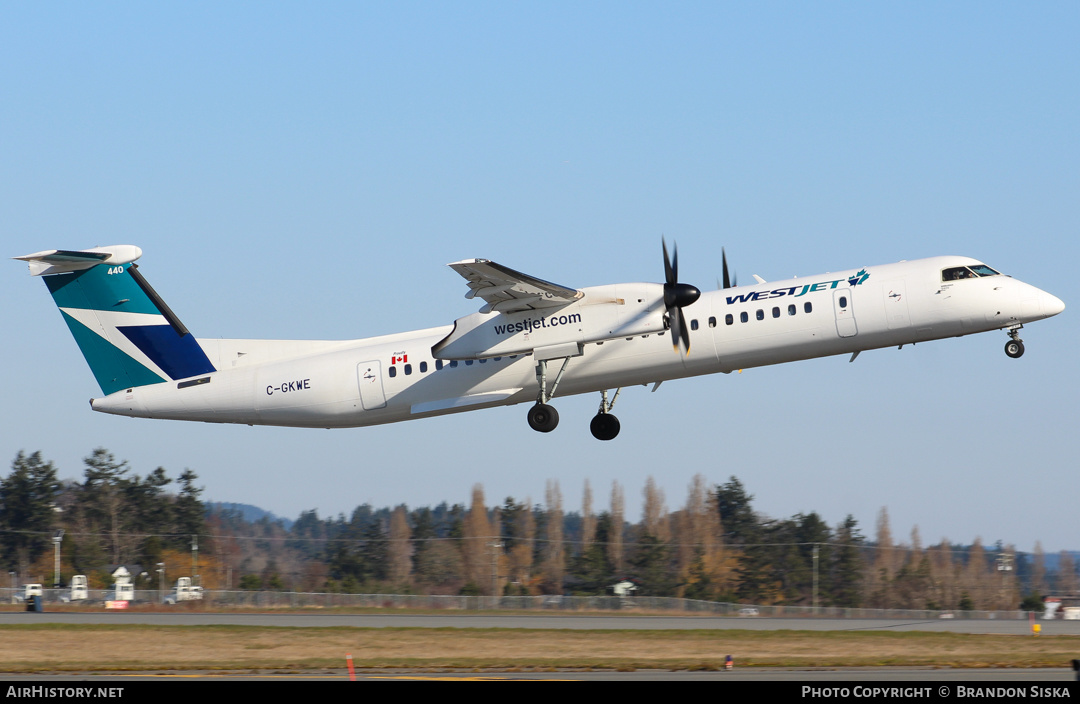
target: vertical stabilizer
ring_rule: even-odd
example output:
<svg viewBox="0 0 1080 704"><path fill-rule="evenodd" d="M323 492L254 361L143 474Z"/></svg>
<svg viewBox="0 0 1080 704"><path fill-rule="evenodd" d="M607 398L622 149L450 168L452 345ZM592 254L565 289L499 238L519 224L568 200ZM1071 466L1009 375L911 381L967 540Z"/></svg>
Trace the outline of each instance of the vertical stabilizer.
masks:
<svg viewBox="0 0 1080 704"><path fill-rule="evenodd" d="M142 254L138 247L123 245L89 250L51 250L16 258L28 262L32 274L43 276L46 284L104 393L110 394L123 389L185 378L215 371L205 353L194 338L138 271L134 261Z"/></svg>

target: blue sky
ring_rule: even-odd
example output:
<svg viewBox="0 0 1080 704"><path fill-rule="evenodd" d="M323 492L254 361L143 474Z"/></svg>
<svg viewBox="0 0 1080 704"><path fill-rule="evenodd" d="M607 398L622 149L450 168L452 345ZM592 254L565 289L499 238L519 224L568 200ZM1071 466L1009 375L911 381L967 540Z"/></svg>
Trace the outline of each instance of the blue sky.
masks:
<svg viewBox="0 0 1080 704"><path fill-rule="evenodd" d="M852 512L870 537L880 508L887 505L896 537L917 525L924 541L1006 541L1021 550L1078 548L1077 489L1076 263L1080 217L1080 7L1075 3L558 3L207 3L5 4L0 10L0 237L9 257L45 249L128 243L143 247L142 271L192 331L200 337L345 339L445 324L476 309L447 262L480 256L571 287L663 278L660 236L679 242L681 279L709 289L719 277L722 246L741 280L784 278L940 254L970 255L1064 299L1066 313L1025 329L1026 356L1010 361L997 333L831 359L667 383L657 393L627 388L617 406L624 433L611 444L594 441L587 428L598 398L560 398L561 426L549 436L530 431L521 406L375 428L336 431L237 427L127 419L93 414L85 402L100 392L41 283L12 261L1 280L5 404L0 408L0 459L40 448L69 477L82 476L81 458L100 445L129 460L135 472L196 470L210 500L248 502L289 517L309 508L329 516L367 502L381 505L467 502L472 484L483 483L490 504L510 496L542 501L546 480L558 479L568 508L578 508L586 478L604 507L613 481L621 482L630 519L638 520L645 479L653 475L675 510L697 472L716 484L736 474L774 518L816 510L833 525Z"/></svg>

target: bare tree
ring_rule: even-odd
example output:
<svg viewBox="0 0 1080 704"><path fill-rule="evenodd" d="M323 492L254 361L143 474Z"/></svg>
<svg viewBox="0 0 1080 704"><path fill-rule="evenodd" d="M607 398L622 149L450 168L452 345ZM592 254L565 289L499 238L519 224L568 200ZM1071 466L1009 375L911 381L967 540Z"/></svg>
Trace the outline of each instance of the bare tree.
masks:
<svg viewBox="0 0 1080 704"><path fill-rule="evenodd" d="M1058 572L1056 582L1056 591L1063 595L1075 595L1080 594L1080 579L1077 574L1076 564L1072 556L1068 551L1063 550L1059 553Z"/></svg>
<svg viewBox="0 0 1080 704"><path fill-rule="evenodd" d="M621 486L617 481L613 481L611 500L611 528L609 536L608 554L612 566L617 573L621 573L625 567L623 544L623 538L625 518L624 494Z"/></svg>
<svg viewBox="0 0 1080 704"><path fill-rule="evenodd" d="M509 553L508 576L523 587L527 587L531 582L536 533L536 524L531 505L531 498L526 498L521 511L516 517L519 525L515 526L515 541Z"/></svg>
<svg viewBox="0 0 1080 704"><path fill-rule="evenodd" d="M412 545L410 541L411 533L408 523L407 510L404 505L398 505L391 514L389 530L389 556L388 577L394 584L401 584L407 582L412 570Z"/></svg>
<svg viewBox="0 0 1080 704"><path fill-rule="evenodd" d="M985 610L992 607L992 594L989 588L991 583L987 570L986 553L980 537L976 537L969 550L967 561L961 573L961 586L962 592L961 599L965 594L975 610Z"/></svg>
<svg viewBox="0 0 1080 704"><path fill-rule="evenodd" d="M562 497L558 482L554 480L548 480L545 499L547 511L547 548L543 565L543 576L544 588L547 593L561 594L563 590L563 582L565 570L565 555L563 541L563 520Z"/></svg>
<svg viewBox="0 0 1080 704"><path fill-rule="evenodd" d="M591 543L595 540L597 521L595 514L593 512L593 498L590 481L586 479L584 485L583 496L582 519L582 540L581 551L586 550Z"/></svg>
<svg viewBox="0 0 1080 704"><path fill-rule="evenodd" d="M1047 571L1046 567L1045 554L1040 541L1036 541L1032 557L1031 580L1031 590L1036 594L1043 597L1049 593L1049 586L1047 578Z"/></svg>
<svg viewBox="0 0 1080 704"><path fill-rule="evenodd" d="M493 542L493 534L484 503L484 493L481 485L477 484L473 487L471 504L464 521L462 554L465 567L466 580L480 588L482 592L491 594L492 589L490 548L487 544Z"/></svg>
<svg viewBox="0 0 1080 704"><path fill-rule="evenodd" d="M670 542L671 537L667 509L664 503L664 495L662 490L657 487L653 476L648 476L644 490L643 525L645 534L655 537L662 543Z"/></svg>

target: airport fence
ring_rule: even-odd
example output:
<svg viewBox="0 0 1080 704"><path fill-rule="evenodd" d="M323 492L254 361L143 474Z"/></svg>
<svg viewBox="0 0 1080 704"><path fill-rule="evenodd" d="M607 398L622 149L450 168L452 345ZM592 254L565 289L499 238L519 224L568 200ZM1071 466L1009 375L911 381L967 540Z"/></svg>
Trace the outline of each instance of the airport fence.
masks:
<svg viewBox="0 0 1080 704"><path fill-rule="evenodd" d="M315 609L336 608L468 611L552 611L567 612L612 611L646 613L672 613L751 618L758 617L858 619L986 619L1013 620L1030 618L1030 611L952 611L761 605L704 601L669 597L567 596L482 596L314 593L271 591L206 590L201 601L187 602L193 606L208 608L267 609ZM68 589L44 589L41 598L45 607L64 604L68 608L100 608L105 602L116 598L113 590L89 590L87 599L72 601ZM136 590L131 607L162 605L172 593L156 590ZM22 590L0 587L0 603L25 605Z"/></svg>

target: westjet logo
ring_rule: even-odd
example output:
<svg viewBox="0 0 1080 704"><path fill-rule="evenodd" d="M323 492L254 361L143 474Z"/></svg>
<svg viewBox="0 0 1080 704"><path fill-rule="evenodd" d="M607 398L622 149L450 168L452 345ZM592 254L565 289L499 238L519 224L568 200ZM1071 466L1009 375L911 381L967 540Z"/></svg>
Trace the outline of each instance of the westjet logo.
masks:
<svg viewBox="0 0 1080 704"><path fill-rule="evenodd" d="M852 287L860 285L866 281L871 275L864 268L849 278L790 287L768 291L761 291L726 297L727 304L743 303L787 296L800 297L810 292L814 292L835 289L840 284L846 281Z"/></svg>
<svg viewBox="0 0 1080 704"><path fill-rule="evenodd" d="M529 332L538 329L581 323L581 314L571 314L558 316L542 317L535 319L529 318L519 322L500 325L494 325L494 330L497 335L510 335L522 332Z"/></svg>

